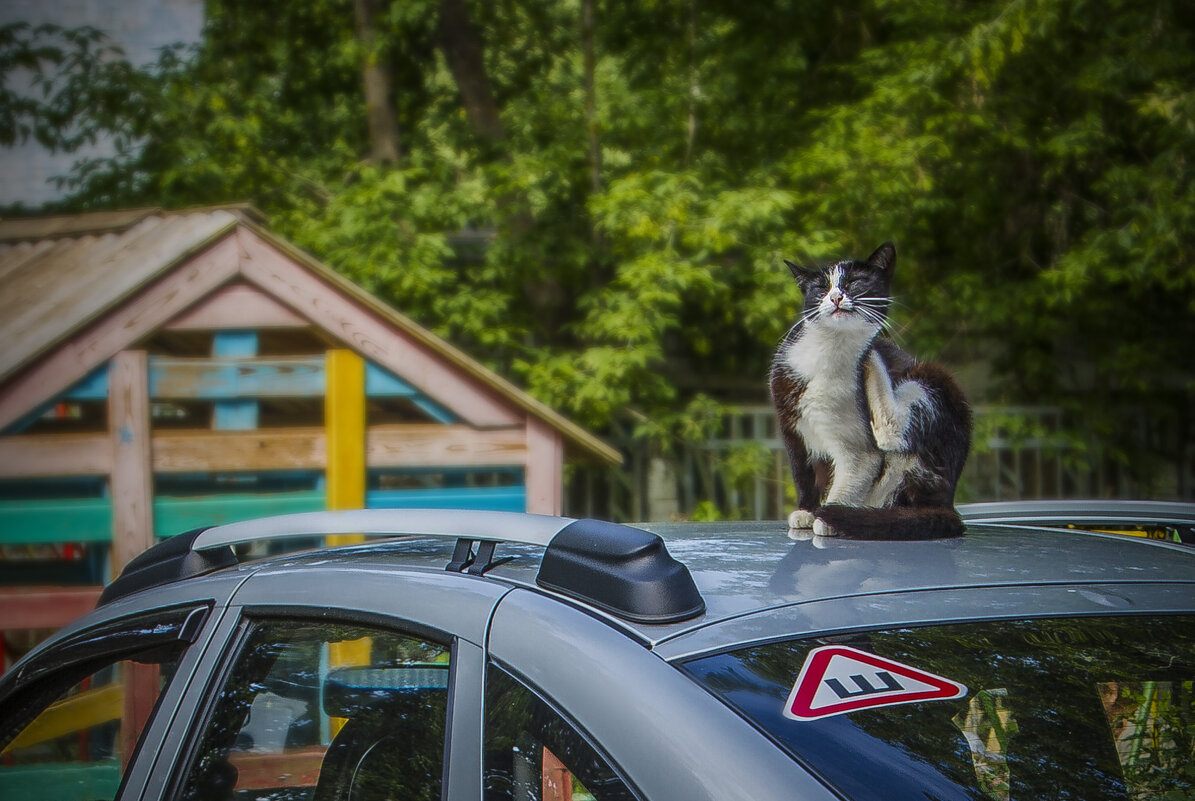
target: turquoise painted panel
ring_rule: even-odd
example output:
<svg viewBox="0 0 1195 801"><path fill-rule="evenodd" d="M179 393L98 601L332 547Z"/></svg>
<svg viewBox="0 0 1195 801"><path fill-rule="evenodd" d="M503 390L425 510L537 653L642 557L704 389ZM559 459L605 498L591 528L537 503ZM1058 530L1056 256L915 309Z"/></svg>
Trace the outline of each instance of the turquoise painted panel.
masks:
<svg viewBox="0 0 1195 801"><path fill-rule="evenodd" d="M375 490L367 492L366 502L367 508L443 508L522 512L526 510L526 489L522 486L503 487L443 488L400 490Z"/></svg>
<svg viewBox="0 0 1195 801"><path fill-rule="evenodd" d="M111 502L106 498L63 498L48 500L0 500L0 544L82 543L111 541Z"/></svg>
<svg viewBox="0 0 1195 801"><path fill-rule="evenodd" d="M25 544L111 542L111 501L106 498L25 501L0 501L0 544ZM154 523L156 536L170 536L195 528L272 515L321 510L325 507L324 494L320 490L257 495L248 493L232 493L219 495L178 497L161 496L154 499Z"/></svg>
<svg viewBox="0 0 1195 801"><path fill-rule="evenodd" d="M33 544L81 542L111 542L111 502L105 498L0 501L0 544ZM154 499L154 523L156 536L166 537L196 528L267 516L321 510L325 508L325 496L321 490L260 494L245 493L179 497L160 496ZM404 490L375 490L367 492L367 508L420 508L433 507L522 512L526 509L526 489L522 486L503 487L443 488Z"/></svg>
<svg viewBox="0 0 1195 801"><path fill-rule="evenodd" d="M87 764L61 763L47 763L24 766L0 766L0 797L6 801L90 801L101 798L106 799L115 797L121 780L121 765L117 759Z"/></svg>
<svg viewBox="0 0 1195 801"><path fill-rule="evenodd" d="M212 353L215 357L255 356L258 352L259 342L257 332L253 330L225 330L216 332L213 336Z"/></svg>
<svg viewBox="0 0 1195 801"><path fill-rule="evenodd" d="M459 418L441 406L420 393L412 386L385 369L373 363L366 362L366 397L406 397L411 399L414 404L436 421L445 424L457 422Z"/></svg>
<svg viewBox="0 0 1195 801"><path fill-rule="evenodd" d="M268 516L321 510L325 508L325 496L321 490L257 495L248 493L233 493L220 495L185 497L159 497L154 499L154 518L155 534L159 537L167 537L197 528Z"/></svg>
<svg viewBox="0 0 1195 801"><path fill-rule="evenodd" d="M74 385L65 393L65 397L72 400L106 400L108 393L108 364L106 363L101 367L95 370L86 377Z"/></svg>
<svg viewBox="0 0 1195 801"><path fill-rule="evenodd" d="M259 414L259 404L254 400L219 401L213 407L212 427L216 430L252 430L258 428ZM238 331L219 331L213 335L212 355L218 359L256 356L258 349L258 337L255 331L242 330Z"/></svg>
<svg viewBox="0 0 1195 801"><path fill-rule="evenodd" d="M436 403L426 398L420 396L412 399L412 402L434 420L441 423L446 424L457 422L459 418Z"/></svg>
<svg viewBox="0 0 1195 801"><path fill-rule="evenodd" d="M387 370L371 362L366 361L366 395L372 397L413 397L420 393L411 385Z"/></svg>

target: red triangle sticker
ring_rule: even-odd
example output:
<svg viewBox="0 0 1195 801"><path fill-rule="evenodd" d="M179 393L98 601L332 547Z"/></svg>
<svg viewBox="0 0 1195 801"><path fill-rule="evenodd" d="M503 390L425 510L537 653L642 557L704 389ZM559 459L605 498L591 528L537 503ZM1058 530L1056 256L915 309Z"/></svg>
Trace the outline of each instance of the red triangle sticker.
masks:
<svg viewBox="0 0 1195 801"><path fill-rule="evenodd" d="M920 701L953 699L965 696L968 690L964 685L934 674L847 646L829 645L817 648L809 653L785 705L784 715L791 719L807 721L864 709L884 707Z"/></svg>

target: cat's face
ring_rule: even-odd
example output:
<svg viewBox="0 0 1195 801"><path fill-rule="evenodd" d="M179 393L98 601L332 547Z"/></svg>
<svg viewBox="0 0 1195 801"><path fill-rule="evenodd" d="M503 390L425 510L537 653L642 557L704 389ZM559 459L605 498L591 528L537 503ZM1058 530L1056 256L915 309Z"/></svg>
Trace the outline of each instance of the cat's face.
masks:
<svg viewBox="0 0 1195 801"><path fill-rule="evenodd" d="M801 318L804 322L848 328L865 328L877 331L884 326L890 301L889 291L895 260L895 249L891 243L885 243L865 261L850 260L839 262L825 269L811 270L786 262L804 293L804 306Z"/></svg>

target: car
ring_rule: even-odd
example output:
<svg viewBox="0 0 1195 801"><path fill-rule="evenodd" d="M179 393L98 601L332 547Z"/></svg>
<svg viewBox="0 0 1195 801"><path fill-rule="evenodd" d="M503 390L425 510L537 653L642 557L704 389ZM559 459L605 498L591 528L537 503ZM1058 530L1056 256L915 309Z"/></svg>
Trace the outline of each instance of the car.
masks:
<svg viewBox="0 0 1195 801"><path fill-rule="evenodd" d="M1195 551L1185 544L1087 531L970 521L964 538L903 543L797 536L782 522L625 524L524 514L449 510L361 510L280 516L200 529L164 540L129 563L89 615L50 637L0 678L0 799L252 799L643 800L758 799L1191 799L1195 792Z"/></svg>

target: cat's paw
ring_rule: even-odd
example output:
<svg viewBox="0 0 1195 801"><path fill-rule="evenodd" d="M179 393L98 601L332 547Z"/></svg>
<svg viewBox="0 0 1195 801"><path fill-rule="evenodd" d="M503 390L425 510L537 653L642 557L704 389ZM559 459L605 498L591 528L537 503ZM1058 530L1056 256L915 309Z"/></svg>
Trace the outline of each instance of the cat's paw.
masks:
<svg viewBox="0 0 1195 801"><path fill-rule="evenodd" d="M837 532L828 524L824 521L820 519L816 519L813 524L813 533L815 537L833 537L837 536Z"/></svg>
<svg viewBox="0 0 1195 801"><path fill-rule="evenodd" d="M814 523L814 516L812 512L804 509L797 509L792 512L788 519L788 524L790 529L809 529L813 527Z"/></svg>
<svg viewBox="0 0 1195 801"><path fill-rule="evenodd" d="M883 421L871 419L871 428L877 447L884 452L896 452L903 451L906 446L903 435L894 421Z"/></svg>

